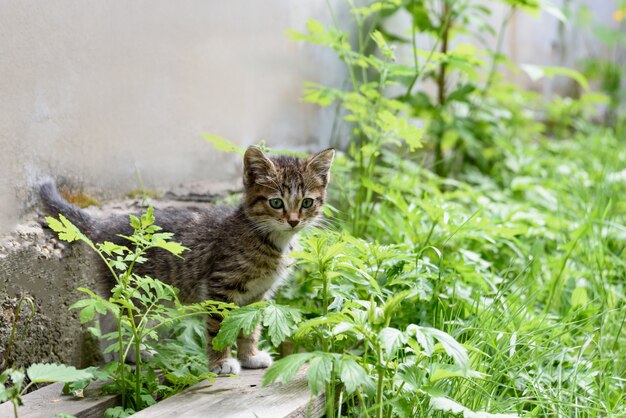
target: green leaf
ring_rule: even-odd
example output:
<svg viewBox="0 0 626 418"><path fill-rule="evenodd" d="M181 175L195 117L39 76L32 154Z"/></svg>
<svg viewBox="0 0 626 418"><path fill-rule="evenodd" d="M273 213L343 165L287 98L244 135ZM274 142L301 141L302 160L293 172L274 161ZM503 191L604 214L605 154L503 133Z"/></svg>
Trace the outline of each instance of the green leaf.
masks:
<svg viewBox="0 0 626 418"><path fill-rule="evenodd" d="M139 218L137 218L137 216L130 214L132 215L129 215L130 226L137 230L141 228L141 224Z"/></svg>
<svg viewBox="0 0 626 418"><path fill-rule="evenodd" d="M79 300L70 306L69 309L78 309L90 306L97 312L104 315L107 311L113 313L115 317L119 317L119 307L115 304L103 298L95 293L89 289L85 288L77 288L77 290L88 294L91 298L83 299Z"/></svg>
<svg viewBox="0 0 626 418"><path fill-rule="evenodd" d="M429 378L430 382L435 382L439 380L453 378L453 377L476 378L484 378L485 376L478 372L472 371L466 368L463 368L455 364L454 365L446 364L439 364L431 373Z"/></svg>
<svg viewBox="0 0 626 418"><path fill-rule="evenodd" d="M112 408L108 408L105 412L104 417L107 418L125 418L130 416L136 412L135 410L131 408L127 408L125 409L121 406L117 406Z"/></svg>
<svg viewBox="0 0 626 418"><path fill-rule="evenodd" d="M328 355L319 355L311 359L307 371L307 376L309 387L314 395L325 389L325 384L330 382L333 363L331 359Z"/></svg>
<svg viewBox="0 0 626 418"><path fill-rule="evenodd" d="M368 374L364 368L353 359L349 357L346 357L339 360L338 367L339 376L345 387L348 394L353 393L356 389L364 384L368 381Z"/></svg>
<svg viewBox="0 0 626 418"><path fill-rule="evenodd" d="M211 143L216 150L222 151L230 153L236 153L243 156L245 150L232 142L216 135L210 134L203 131L200 135L207 142Z"/></svg>
<svg viewBox="0 0 626 418"><path fill-rule="evenodd" d="M519 415L509 414L493 414L486 412L475 412L453 400L443 396L433 396L430 400L430 407L437 411L449 412L456 415L462 414L463 418L517 418Z"/></svg>
<svg viewBox="0 0 626 418"><path fill-rule="evenodd" d="M91 305L92 306L87 306L80 311L79 318L81 323L83 324L89 322L93 320L95 316L95 306Z"/></svg>
<svg viewBox="0 0 626 418"><path fill-rule="evenodd" d="M66 382L63 388L62 393L65 395L78 396L91 382L93 378L88 378L84 379L68 382ZM94 366L84 370L93 373L96 369Z"/></svg>
<svg viewBox="0 0 626 418"><path fill-rule="evenodd" d="M155 220L154 213L154 209L152 206L148 206L148 207L145 213L141 215L140 222L141 220L141 226L144 230L153 224L154 224Z"/></svg>
<svg viewBox="0 0 626 418"><path fill-rule="evenodd" d="M450 335L438 329L426 327L422 327L422 329L425 334L433 336L441 345L447 354L453 358L456 364L462 368L469 369L470 365L469 357L465 348Z"/></svg>
<svg viewBox="0 0 626 418"><path fill-rule="evenodd" d="M396 293L390 297L386 300L383 306L383 315L386 320L390 320L393 316L400 305L403 301L414 296L417 293L415 289L409 289Z"/></svg>
<svg viewBox="0 0 626 418"><path fill-rule="evenodd" d="M387 327L381 330L379 334L379 339L384 351L384 356L386 360L390 359L396 354L397 350L405 344L407 338L405 334L401 331L395 328Z"/></svg>
<svg viewBox="0 0 626 418"><path fill-rule="evenodd" d="M178 256L188 249L179 243L171 241L165 241L161 239L157 239L154 245L159 248L163 249L177 256Z"/></svg>
<svg viewBox="0 0 626 418"><path fill-rule="evenodd" d="M303 338L314 330L324 325L332 324L336 324L344 321L349 318L345 315L340 313L334 313L324 317L318 317L302 322L299 326L297 331L295 335L296 339Z"/></svg>
<svg viewBox="0 0 626 418"><path fill-rule="evenodd" d="M307 102L316 104L322 107L326 107L332 103L338 98L340 97L341 93L340 91L313 83L309 82L305 82L304 87L303 96L303 100Z"/></svg>
<svg viewBox="0 0 626 418"><path fill-rule="evenodd" d="M350 8L350 12L355 15L359 15L363 17L368 17L376 13L380 13L386 11L393 10L400 7L402 3L401 0L387 0L383 1L379 1L369 2L368 6L356 7ZM354 4L351 1L350 4Z"/></svg>
<svg viewBox="0 0 626 418"><path fill-rule="evenodd" d="M539 0L540 6L541 4L541 9L563 23L567 23L567 18L560 8L554 5L550 2L546 0Z"/></svg>
<svg viewBox="0 0 626 418"><path fill-rule="evenodd" d="M27 374L32 383L55 382L70 382L78 380L93 378L92 372L85 370L78 370L74 367L57 364L32 364L27 370Z"/></svg>
<svg viewBox="0 0 626 418"><path fill-rule="evenodd" d="M534 82L544 77L565 76L577 81L584 90L589 90L590 87L587 78L581 73L573 69L565 67L549 66L542 67L528 64L521 64L520 67Z"/></svg>
<svg viewBox="0 0 626 418"><path fill-rule="evenodd" d="M477 88L473 85L468 83L469 84L464 84L458 88L448 95L446 99L446 103L449 103L453 101L458 101L467 102L469 94L473 92Z"/></svg>
<svg viewBox="0 0 626 418"><path fill-rule="evenodd" d="M81 240L88 243L91 247L94 244L75 226L64 216L61 214L59 214L60 221L54 218L50 217L45 218L48 225L53 231L57 232L59 239L69 242L72 242L77 240Z"/></svg>
<svg viewBox="0 0 626 418"><path fill-rule="evenodd" d="M218 333L212 342L214 349L219 351L236 342L239 335L242 330L245 335L251 334L255 328L262 320L262 312L258 304L255 304L235 309L229 312L222 322Z"/></svg>
<svg viewBox="0 0 626 418"><path fill-rule="evenodd" d="M317 20L312 18L308 18L306 23L306 27L310 34L315 35L320 35L324 33L325 29L324 25Z"/></svg>
<svg viewBox="0 0 626 418"><path fill-rule="evenodd" d="M573 292L571 298L571 304L573 309L586 306L589 302L588 294L586 288L581 286L582 287L576 287Z"/></svg>
<svg viewBox="0 0 626 418"><path fill-rule="evenodd" d="M131 251L125 246L118 245L108 241L98 244L98 248L105 253L110 256L114 254L121 255L122 255L127 252Z"/></svg>
<svg viewBox="0 0 626 418"><path fill-rule="evenodd" d="M284 383L289 382L301 368L303 364L316 355L316 353L301 353L293 354L277 361L268 369L263 378L263 385L265 386L277 381Z"/></svg>
<svg viewBox="0 0 626 418"><path fill-rule="evenodd" d="M293 308L270 303L263 309L263 325L268 327L268 333L271 342L275 347L285 340L286 337L291 336L297 325L301 319L301 315L299 311Z"/></svg>
<svg viewBox="0 0 626 418"><path fill-rule="evenodd" d="M404 363L400 365L397 375L400 379L410 390L414 391L418 390L422 388L424 383L422 370L416 365L411 365Z"/></svg>
<svg viewBox="0 0 626 418"><path fill-rule="evenodd" d="M332 328L332 334L336 336L351 331L355 328L355 324L353 323L348 322L344 321L339 323Z"/></svg>
<svg viewBox="0 0 626 418"><path fill-rule="evenodd" d="M24 372L20 369L9 369L9 375L14 386L21 388L22 385L24 380L25 376Z"/></svg>
<svg viewBox="0 0 626 418"><path fill-rule="evenodd" d="M383 35L380 31L376 30L372 32L371 36L374 41L378 47L381 51L384 57L388 59L389 61L394 62L396 59L394 53L394 47L389 45L386 41Z"/></svg>

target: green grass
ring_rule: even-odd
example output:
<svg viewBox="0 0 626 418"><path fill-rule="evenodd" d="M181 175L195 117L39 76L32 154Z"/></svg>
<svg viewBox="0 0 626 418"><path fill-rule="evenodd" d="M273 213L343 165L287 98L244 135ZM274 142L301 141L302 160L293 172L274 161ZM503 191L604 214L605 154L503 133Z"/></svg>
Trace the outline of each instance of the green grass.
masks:
<svg viewBox="0 0 626 418"><path fill-rule="evenodd" d="M437 400L444 397L472 410L533 416L626 416L626 351L624 289L626 234L626 182L622 171L626 165L626 147L607 129L589 126L569 140L540 139L534 142L499 144L501 154L490 172L483 173L467 165L457 180L439 178L393 149L385 148L374 176L363 183L374 192L366 225L360 225L360 238L350 235L354 232L351 216L360 184L350 176L352 161L340 158L335 176L333 228L313 234L304 241L305 252L296 254L302 267L299 279L282 292L281 302L299 306L317 326L314 332L296 332L296 346L354 357L372 378L353 394L345 390L345 380L335 396L345 402L343 410L328 410L332 415L363 416L450 416ZM458 362L442 351L430 353L422 347L403 346L386 362L374 354L382 327L404 330L411 324L440 329L456 339L468 353L471 372L459 369L446 378L438 378ZM380 325L370 312L363 335L336 332L339 321L356 322L353 301L383 309L397 294L402 296L386 322ZM398 376L411 370L413 386ZM367 387L379 381L379 391L368 391Z"/></svg>

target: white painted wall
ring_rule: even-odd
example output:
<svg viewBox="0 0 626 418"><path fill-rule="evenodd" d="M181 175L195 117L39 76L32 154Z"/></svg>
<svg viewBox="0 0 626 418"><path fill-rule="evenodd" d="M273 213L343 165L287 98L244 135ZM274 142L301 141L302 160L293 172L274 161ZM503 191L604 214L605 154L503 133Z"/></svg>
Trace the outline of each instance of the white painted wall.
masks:
<svg viewBox="0 0 626 418"><path fill-rule="evenodd" d="M315 149L328 140L332 116L299 100L304 79L337 85L342 79L341 67L331 51L290 41L283 32L288 28L303 28L309 16L329 23L330 17L324 0L144 0L122 1L84 0L0 0L0 233L12 229L27 199L31 180L42 173L69 177L83 183L88 192L101 190L120 195L138 187L134 167L139 168L147 188L166 188L183 182L211 179L218 181L237 179L241 167L236 159L213 150L199 135L202 130L217 134L243 145L265 139L270 146Z"/></svg>

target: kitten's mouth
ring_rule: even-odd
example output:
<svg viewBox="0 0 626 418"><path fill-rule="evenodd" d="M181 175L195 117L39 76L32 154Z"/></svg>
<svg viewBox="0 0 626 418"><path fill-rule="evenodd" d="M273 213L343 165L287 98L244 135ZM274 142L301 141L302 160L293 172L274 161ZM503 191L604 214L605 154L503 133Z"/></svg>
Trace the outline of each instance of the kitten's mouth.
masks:
<svg viewBox="0 0 626 418"><path fill-rule="evenodd" d="M289 232L296 233L300 231L305 228L305 225L301 223L293 227L289 225L286 226L286 230Z"/></svg>

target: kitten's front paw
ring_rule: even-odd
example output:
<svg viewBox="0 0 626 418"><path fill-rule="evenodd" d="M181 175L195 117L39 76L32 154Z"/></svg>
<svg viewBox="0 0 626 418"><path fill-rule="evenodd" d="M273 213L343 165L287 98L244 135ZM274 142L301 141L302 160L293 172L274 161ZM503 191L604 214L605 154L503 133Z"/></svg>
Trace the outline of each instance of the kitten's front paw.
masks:
<svg viewBox="0 0 626 418"><path fill-rule="evenodd" d="M268 352L264 351L259 351L256 355L246 358L239 358L242 367L249 369L254 369L267 368L274 362L271 356Z"/></svg>
<svg viewBox="0 0 626 418"><path fill-rule="evenodd" d="M227 358L212 367L211 372L219 375L224 374L240 374L241 368L239 361L233 358Z"/></svg>

